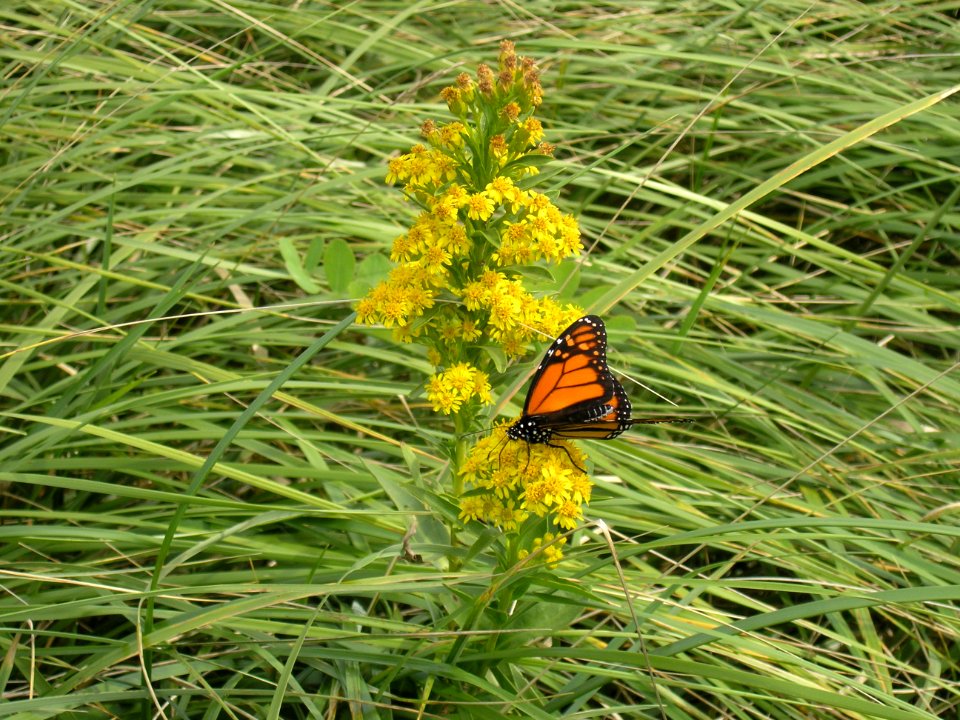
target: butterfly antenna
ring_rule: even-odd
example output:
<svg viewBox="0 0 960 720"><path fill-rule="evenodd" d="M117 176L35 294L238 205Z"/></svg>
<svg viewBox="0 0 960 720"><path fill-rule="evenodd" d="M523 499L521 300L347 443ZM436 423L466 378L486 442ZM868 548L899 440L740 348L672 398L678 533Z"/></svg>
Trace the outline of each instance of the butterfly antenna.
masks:
<svg viewBox="0 0 960 720"><path fill-rule="evenodd" d="M493 427L489 427L474 431L463 433L456 435L457 439L469 437L480 434L488 433L492 431Z"/></svg>
<svg viewBox="0 0 960 720"><path fill-rule="evenodd" d="M625 373L617 371L617 374L656 396L663 401L676 407L678 404L657 391L651 387L645 384Z"/></svg>

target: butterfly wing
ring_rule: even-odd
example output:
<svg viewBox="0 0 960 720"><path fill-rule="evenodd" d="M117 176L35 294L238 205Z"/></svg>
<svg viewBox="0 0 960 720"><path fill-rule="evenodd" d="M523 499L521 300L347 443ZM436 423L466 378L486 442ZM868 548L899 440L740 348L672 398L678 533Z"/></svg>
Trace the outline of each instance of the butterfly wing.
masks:
<svg viewBox="0 0 960 720"><path fill-rule="evenodd" d="M569 326L549 348L535 373L525 402L523 416L507 430L508 437L532 443L549 443L552 437L559 434L566 428L595 421L611 414L622 402L615 397L616 385L606 365L606 333L602 320L593 314L581 318ZM620 394L625 401L625 395L620 387Z"/></svg>
<svg viewBox="0 0 960 720"><path fill-rule="evenodd" d="M598 417L598 413L614 397L614 386L607 380L612 380L606 365L606 333L602 319L593 315L588 315L574 322L556 340L547 351L533 378L524 406L523 417L546 416L558 422L566 421L587 420Z"/></svg>

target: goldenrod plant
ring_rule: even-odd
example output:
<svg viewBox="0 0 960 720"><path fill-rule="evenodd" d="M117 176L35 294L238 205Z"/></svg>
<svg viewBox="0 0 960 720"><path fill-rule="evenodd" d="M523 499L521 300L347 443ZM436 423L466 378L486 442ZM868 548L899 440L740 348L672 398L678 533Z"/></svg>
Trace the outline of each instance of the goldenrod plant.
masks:
<svg viewBox="0 0 960 720"><path fill-rule="evenodd" d="M583 312L581 307L560 303L550 294L536 296L523 287L522 269L537 263L555 263L577 256L583 248L576 218L559 210L547 195L534 188L539 169L555 150L543 140L543 127L534 114L544 98L538 68L531 59L518 56L511 41L501 42L497 73L481 63L474 78L463 72L440 93L454 119L442 125L427 119L420 129L425 142L390 161L386 181L397 184L420 211L411 227L393 240L391 258L397 263L386 280L376 286L357 304L357 322L391 327L398 341L423 343L436 370L426 383L426 396L434 411L453 416L457 442L452 455L455 496L461 501L461 519L490 523L509 533L520 533L526 520L548 518L545 532L574 529L590 494L590 481L583 471L583 453L561 439L551 446L509 440L500 426L466 456L468 436L490 420L479 409L492 403L490 376L497 351L507 358L523 358L533 340L551 339ZM511 541L503 563L511 565L530 551ZM560 559L562 542L548 542L543 556L552 566ZM526 531L530 547L536 538Z"/></svg>

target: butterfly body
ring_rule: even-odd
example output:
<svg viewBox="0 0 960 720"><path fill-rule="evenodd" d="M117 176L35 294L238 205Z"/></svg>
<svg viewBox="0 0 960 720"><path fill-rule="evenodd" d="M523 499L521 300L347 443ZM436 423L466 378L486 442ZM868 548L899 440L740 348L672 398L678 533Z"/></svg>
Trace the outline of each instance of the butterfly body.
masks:
<svg viewBox="0 0 960 720"><path fill-rule="evenodd" d="M506 430L511 439L550 445L553 437L609 439L617 436L637 421L630 419L631 405L621 384L608 369L606 357L607 338L603 321L596 315L587 315L572 323L551 345L534 374L521 417Z"/></svg>

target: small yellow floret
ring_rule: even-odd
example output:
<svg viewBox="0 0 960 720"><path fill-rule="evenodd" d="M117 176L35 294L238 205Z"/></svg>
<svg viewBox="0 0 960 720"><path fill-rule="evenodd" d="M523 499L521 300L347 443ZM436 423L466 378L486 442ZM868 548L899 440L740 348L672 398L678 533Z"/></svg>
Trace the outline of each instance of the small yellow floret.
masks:
<svg viewBox="0 0 960 720"><path fill-rule="evenodd" d="M485 221L490 218L493 213L495 208L493 202L485 195L481 193L477 193L469 196L467 204L467 213L469 218L475 220Z"/></svg>

